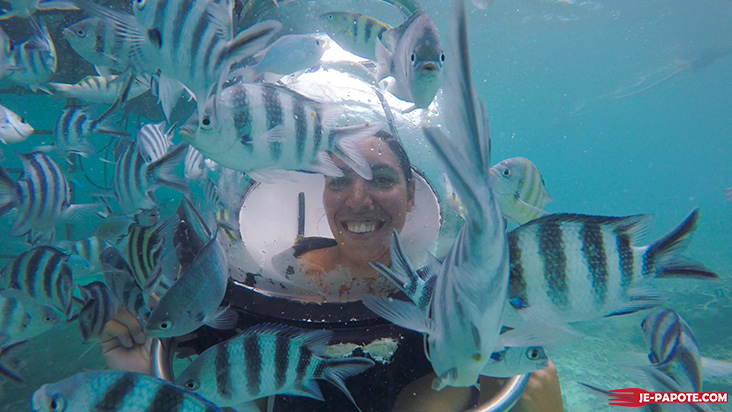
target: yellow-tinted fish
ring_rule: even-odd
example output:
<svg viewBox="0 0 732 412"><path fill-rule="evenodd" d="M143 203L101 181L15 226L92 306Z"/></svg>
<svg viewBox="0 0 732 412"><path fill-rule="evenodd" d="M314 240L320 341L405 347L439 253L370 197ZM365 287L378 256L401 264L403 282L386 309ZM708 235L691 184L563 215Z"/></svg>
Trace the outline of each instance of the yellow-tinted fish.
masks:
<svg viewBox="0 0 732 412"><path fill-rule="evenodd" d="M383 33L391 28L391 27L374 19L359 13L343 12L337 12L333 11L320 15L320 22L325 32L339 45L344 49L358 56L374 61L376 61L375 46L376 39L381 37Z"/></svg>
<svg viewBox="0 0 732 412"><path fill-rule="evenodd" d="M496 195L504 218L522 224L547 214L542 208L548 202L552 200L551 196L546 191L544 181L535 164L528 159L521 157L507 159L491 167L489 180Z"/></svg>

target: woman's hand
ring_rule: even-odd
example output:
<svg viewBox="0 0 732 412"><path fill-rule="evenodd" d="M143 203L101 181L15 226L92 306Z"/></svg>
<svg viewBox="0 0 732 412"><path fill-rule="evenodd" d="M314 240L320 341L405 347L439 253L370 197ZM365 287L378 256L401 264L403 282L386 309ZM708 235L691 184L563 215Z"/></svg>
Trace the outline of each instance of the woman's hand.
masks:
<svg viewBox="0 0 732 412"><path fill-rule="evenodd" d="M559 380L555 365L549 360L547 368L531 373L527 386L518 402L510 412L564 412Z"/></svg>
<svg viewBox="0 0 732 412"><path fill-rule="evenodd" d="M125 307L120 307L115 318L106 324L100 338L100 343L102 354L108 367L117 370L124 370L150 374L150 351L151 339L147 339L143 333L142 326L132 314Z"/></svg>

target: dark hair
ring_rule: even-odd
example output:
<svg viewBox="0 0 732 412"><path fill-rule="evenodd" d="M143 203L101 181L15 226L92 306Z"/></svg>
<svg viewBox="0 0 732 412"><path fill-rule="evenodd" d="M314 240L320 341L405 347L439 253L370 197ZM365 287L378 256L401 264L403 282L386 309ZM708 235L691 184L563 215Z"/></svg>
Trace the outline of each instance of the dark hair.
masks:
<svg viewBox="0 0 732 412"><path fill-rule="evenodd" d="M397 137L383 130L380 130L374 134L375 136L385 141L396 157L403 172L408 185L412 181L413 175L411 167L411 163L405 150L401 143Z"/></svg>

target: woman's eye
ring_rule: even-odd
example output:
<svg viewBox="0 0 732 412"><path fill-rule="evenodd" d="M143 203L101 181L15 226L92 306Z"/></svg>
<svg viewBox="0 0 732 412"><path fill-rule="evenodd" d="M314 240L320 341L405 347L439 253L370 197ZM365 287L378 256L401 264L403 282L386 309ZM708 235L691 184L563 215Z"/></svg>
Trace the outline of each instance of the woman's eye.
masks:
<svg viewBox="0 0 732 412"><path fill-rule="evenodd" d="M397 183L396 180L391 177L387 176L374 176L373 179L373 184L380 188L391 188Z"/></svg>
<svg viewBox="0 0 732 412"><path fill-rule="evenodd" d="M332 190L339 190L345 188L348 184L348 180L344 177L335 177L337 178L332 178L328 183L328 188Z"/></svg>

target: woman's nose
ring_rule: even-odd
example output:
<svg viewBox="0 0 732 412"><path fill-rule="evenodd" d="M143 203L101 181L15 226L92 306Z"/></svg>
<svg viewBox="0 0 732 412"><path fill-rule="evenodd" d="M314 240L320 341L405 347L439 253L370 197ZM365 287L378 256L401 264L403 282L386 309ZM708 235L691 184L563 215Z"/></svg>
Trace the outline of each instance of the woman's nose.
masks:
<svg viewBox="0 0 732 412"><path fill-rule="evenodd" d="M373 201L367 182L363 179L356 179L351 186L346 205L354 210L358 211L362 209L366 209L369 210L373 208Z"/></svg>

